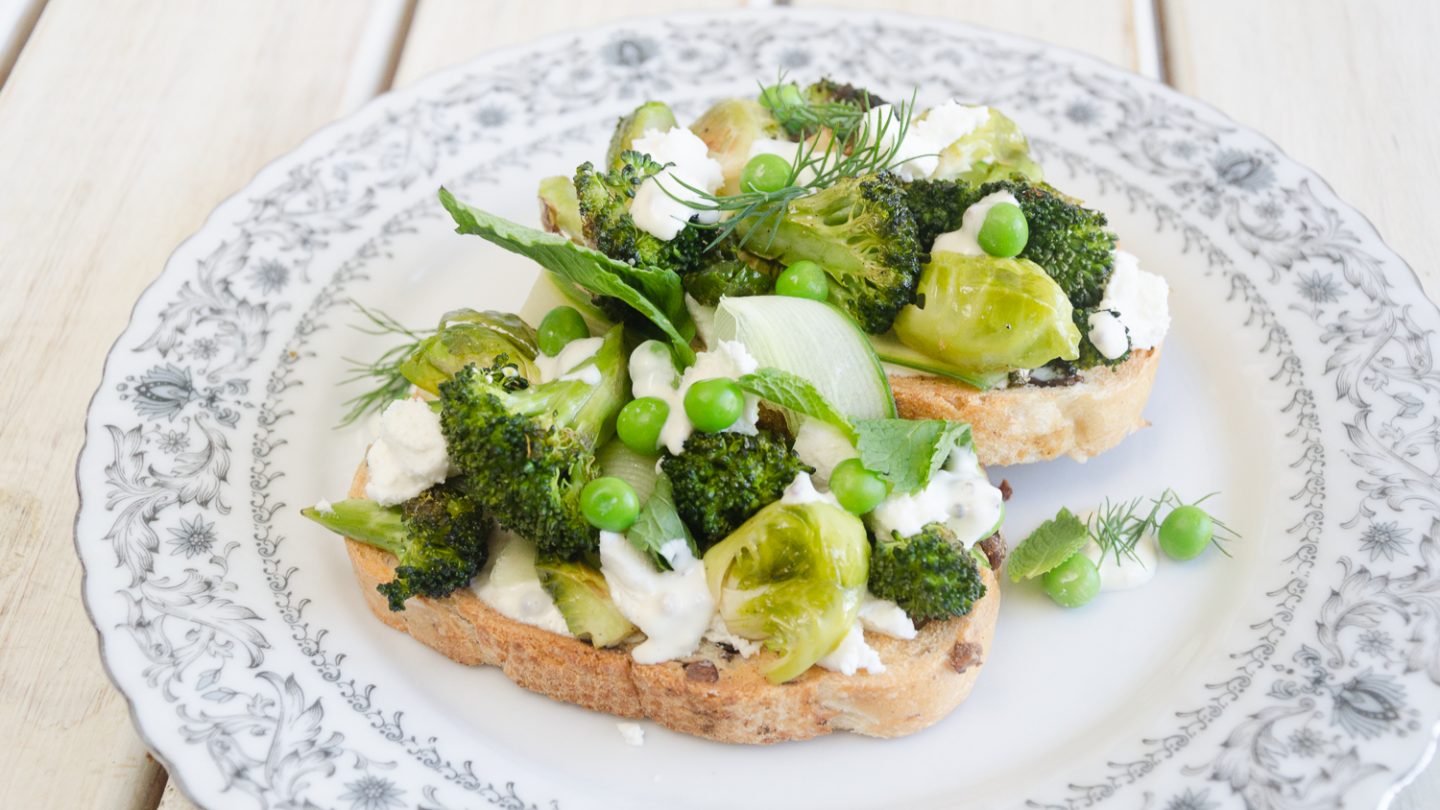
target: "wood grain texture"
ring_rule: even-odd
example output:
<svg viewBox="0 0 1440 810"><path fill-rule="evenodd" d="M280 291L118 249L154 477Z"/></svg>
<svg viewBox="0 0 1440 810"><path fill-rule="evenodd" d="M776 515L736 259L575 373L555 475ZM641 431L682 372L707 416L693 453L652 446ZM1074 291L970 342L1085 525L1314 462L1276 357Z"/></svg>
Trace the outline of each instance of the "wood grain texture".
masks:
<svg viewBox="0 0 1440 810"><path fill-rule="evenodd" d="M1297 160L1319 172L1342 198L1373 220L1382 236L1419 274L1432 301L1440 294L1440 244L1434 237L1434 211L1440 207L1440 149L1436 148L1436 129L1440 122L1440 62L1433 39L1440 28L1440 2L1359 3L1342 0L1287 0L1257 4L1247 0L1207 0L1203 3L1167 0L1162 7L1169 76L1176 89L1213 104L1242 123L1268 135Z"/></svg>
<svg viewBox="0 0 1440 810"><path fill-rule="evenodd" d="M0 375L9 382L0 394L0 629L0 732L8 760L0 773L0 803L7 807L151 809L158 800L165 778L134 733L125 704L101 671L94 632L79 601L80 570L71 545L76 504L72 465L81 443L85 409L110 344L125 325L132 303L176 247L224 197L238 190L266 162L285 152L335 114L368 7L350 2L166 4L53 0L45 9L0 96Z"/></svg>
<svg viewBox="0 0 1440 810"><path fill-rule="evenodd" d="M1138 69L1141 61L1140 38L1154 35L1147 21L1137 21L1133 0L1088 0L1082 3L1070 0L916 0L890 0L882 5L887 10L972 23L1078 50L1130 69ZM793 6L875 9L878 4L870 0L794 0Z"/></svg>
<svg viewBox="0 0 1440 810"><path fill-rule="evenodd" d="M487 0L480 2L465 0L420 0L397 69L394 86L401 87L436 70L466 61L488 51L526 42L552 34L598 26L633 17L682 11L731 8L747 5L743 0L616 0L576 3L538 2L531 0Z"/></svg>

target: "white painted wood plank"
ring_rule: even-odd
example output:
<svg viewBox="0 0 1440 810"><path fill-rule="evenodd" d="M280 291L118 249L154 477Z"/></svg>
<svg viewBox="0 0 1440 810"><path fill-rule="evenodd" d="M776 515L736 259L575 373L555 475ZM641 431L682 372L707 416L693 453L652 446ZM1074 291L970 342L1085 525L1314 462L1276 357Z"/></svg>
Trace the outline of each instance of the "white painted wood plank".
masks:
<svg viewBox="0 0 1440 810"><path fill-rule="evenodd" d="M79 448L86 404L97 382L106 350L127 321L130 306L173 249L223 198L239 189L263 164L289 149L336 114L350 74L368 7L350 2L149 3L50 1L0 95L0 293L0 377L10 382L0 395L0 590L0 739L5 740L6 767L0 770L0 803L7 807L152 810L165 779L134 733L124 701L101 672L94 632L79 602L79 569L70 540L75 503L72 461Z"/></svg>
<svg viewBox="0 0 1440 810"><path fill-rule="evenodd" d="M46 0L0 0L0 87L4 84L44 6Z"/></svg>

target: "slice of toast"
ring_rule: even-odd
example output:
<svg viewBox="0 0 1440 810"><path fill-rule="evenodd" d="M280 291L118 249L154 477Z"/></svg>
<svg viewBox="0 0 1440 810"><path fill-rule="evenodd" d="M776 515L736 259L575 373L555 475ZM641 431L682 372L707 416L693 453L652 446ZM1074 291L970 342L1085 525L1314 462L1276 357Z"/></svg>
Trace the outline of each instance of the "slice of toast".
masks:
<svg viewBox="0 0 1440 810"><path fill-rule="evenodd" d="M554 699L622 717L648 719L673 730L724 742L759 744L806 739L842 730L875 737L896 737L919 731L949 714L970 694L990 648L999 607L999 587L993 571L982 566L986 594L967 615L922 626L916 639L907 641L867 632L866 642L877 650L887 670L882 674L859 673L849 676L815 667L786 685L771 685L760 672L769 652L746 659L724 647L705 641L694 655L682 660L650 665L635 664L628 645L604 649L507 618L483 603L471 589L460 590L443 599L411 598L404 611L392 612L376 586L393 578L394 558L384 551L347 538L348 555L370 610L382 621L462 664L498 666L516 684ZM363 462L352 481L350 497L363 497L367 472Z"/></svg>

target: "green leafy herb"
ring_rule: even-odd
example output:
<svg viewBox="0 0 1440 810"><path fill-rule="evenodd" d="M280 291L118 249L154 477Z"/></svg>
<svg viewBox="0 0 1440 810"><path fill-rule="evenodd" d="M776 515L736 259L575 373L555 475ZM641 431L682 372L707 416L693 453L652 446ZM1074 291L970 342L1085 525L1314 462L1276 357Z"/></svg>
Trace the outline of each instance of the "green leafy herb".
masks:
<svg viewBox="0 0 1440 810"><path fill-rule="evenodd" d="M845 416L838 411L810 381L798 375L774 367L766 367L740 377L737 381L741 388L785 409L822 420L838 429L854 443L857 438L855 428Z"/></svg>
<svg viewBox="0 0 1440 810"><path fill-rule="evenodd" d="M942 420L879 419L856 421L855 427L860 458L865 468L883 475L898 492L915 492L923 489L957 446L969 446L971 442L970 426L964 423Z"/></svg>
<svg viewBox="0 0 1440 810"><path fill-rule="evenodd" d="M911 100L895 105L892 116L874 122L862 110L856 122L843 127L819 149L816 140L808 141L797 153L792 163L790 177L798 179L807 172L814 175L803 183L796 182L773 191L743 191L737 194L717 195L673 177L671 179L691 194L683 197L659 183L665 193L697 210L720 212L721 221L707 224L691 221L686 227L714 229L715 235L707 250L727 240L742 223L753 222L755 227L749 229L737 242L742 247L758 234L767 233L772 240L791 202L833 184L842 177L854 177L886 171L923 155L911 155L902 160L899 156L915 105L913 94ZM821 114L819 105L801 102L786 109L794 112L808 105L820 121L834 112Z"/></svg>
<svg viewBox="0 0 1440 810"><path fill-rule="evenodd" d="M669 337L677 355L685 365L693 364L695 355L681 329L689 324L679 276L669 269L634 266L611 259L602 253L577 244L561 236L526 227L462 203L443 187L439 191L440 200L455 221L459 233L477 235L505 249L531 259L558 276L595 294L614 297L638 311Z"/></svg>
<svg viewBox="0 0 1440 810"><path fill-rule="evenodd" d="M1152 500L1149 509L1142 512L1144 500L1138 497L1127 502L1113 502L1107 498L1090 518L1086 528L1101 550L1101 558L1113 554L1118 565L1124 556L1139 561L1135 548L1142 537L1156 530L1159 524L1158 516L1161 506L1161 499Z"/></svg>
<svg viewBox="0 0 1440 810"><path fill-rule="evenodd" d="M337 427L349 426L367 414L378 411L391 402L407 396L412 384L401 371L402 365L433 330L416 330L408 328L383 311L368 309L352 299L350 304L371 323L367 326L358 324L354 328L368 335L398 335L408 340L390 348L373 361L365 362L349 358L344 358L349 365L350 376L341 381L341 385L370 381L369 389L343 402L348 410Z"/></svg>
<svg viewBox="0 0 1440 810"><path fill-rule="evenodd" d="M661 546L677 539L684 539L693 554L699 556L696 544L688 529L679 516L674 504L673 487L667 475L661 474L656 480L654 489L641 511L637 520L626 534L627 540L639 550L648 555L659 570L670 570L669 562L660 551Z"/></svg>
<svg viewBox="0 0 1440 810"><path fill-rule="evenodd" d="M1009 557L1009 573L1012 583L1039 576L1055 568L1083 548L1090 539L1090 533L1085 524L1063 506L1054 518L1044 523L1014 548Z"/></svg>

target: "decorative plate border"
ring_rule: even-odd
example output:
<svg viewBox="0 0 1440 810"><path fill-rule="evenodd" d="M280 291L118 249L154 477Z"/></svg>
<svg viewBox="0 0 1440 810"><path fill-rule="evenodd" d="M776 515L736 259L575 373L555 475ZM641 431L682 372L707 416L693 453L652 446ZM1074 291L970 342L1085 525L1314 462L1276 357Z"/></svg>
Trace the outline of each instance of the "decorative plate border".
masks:
<svg viewBox="0 0 1440 810"><path fill-rule="evenodd" d="M918 84L1003 103L1058 126L1087 128L1100 159L1056 153L1147 207L1227 278L1269 338L1265 350L1298 393L1288 409L1308 450L1296 461L1306 477L1292 583L1276 592L1277 620L1256 628L1262 641L1205 707L1182 716L1182 732L1148 743L1146 756L1034 807L1084 807L1104 800L1178 753L1244 695L1263 687L1265 703L1235 723L1216 757L1185 772L1220 784L1166 796L1172 810L1200 810L1238 799L1258 808L1358 798L1380 793L1365 777L1412 762L1427 749L1440 702L1440 575L1434 564L1440 537L1440 424L1435 415L1440 379L1433 362L1436 315L1413 277L1359 216L1269 142L1189 99L1093 60L1012 37L932 21L792 9L780 15L805 21L806 37L756 35L755 12L690 16L618 26L514 49L432 77L320 132L218 209L140 299L92 403L76 478L82 496L75 543L86 568L86 604L100 631L105 662L156 754L194 750L157 743L161 712L139 710L140 701L178 713L181 740L204 747L216 769L207 787L251 794L262 808L344 802L368 810L412 803L440 810L444 782L501 807L535 807L511 784L478 776L470 762L455 764L401 728L399 714L370 713L371 725L442 781L397 781L386 775L402 761L374 759L332 727L308 677L265 667L275 636L230 577L231 559L243 546L216 533L232 508L230 440L253 421L250 516L280 618L302 650L356 711L370 712L371 689L344 678L285 587L295 572L280 564L270 522L280 504L268 498L275 423L288 413L255 403L271 333L291 320L289 290L318 290L309 311L293 321L300 347L338 287L424 207L381 222L380 194L436 183L467 148L511 141L510 122L548 116L558 120L728 70L751 74L778 66L801 72L818 64L886 86ZM1356 536L1306 641L1287 638L1326 537ZM1325 536L1326 474L1346 461L1358 479L1354 513ZM1330 353L1322 373L1303 367L1283 318L1298 310ZM301 356L292 343L264 384L268 403L294 383L285 370ZM309 276L318 252L354 254L324 286ZM1332 418L1347 437L1338 458L1326 459L1319 433ZM1249 253L1270 271L1254 280L1228 256ZM1327 403L1299 382L1308 375L1332 387L1337 400ZM114 627L97 619L119 596L126 620ZM110 365L119 353L139 372L122 376ZM134 409L122 427L99 416ZM89 441L88 429L103 427L110 442ZM189 764L175 776L192 796ZM1278 313L1264 297L1288 302Z"/></svg>

